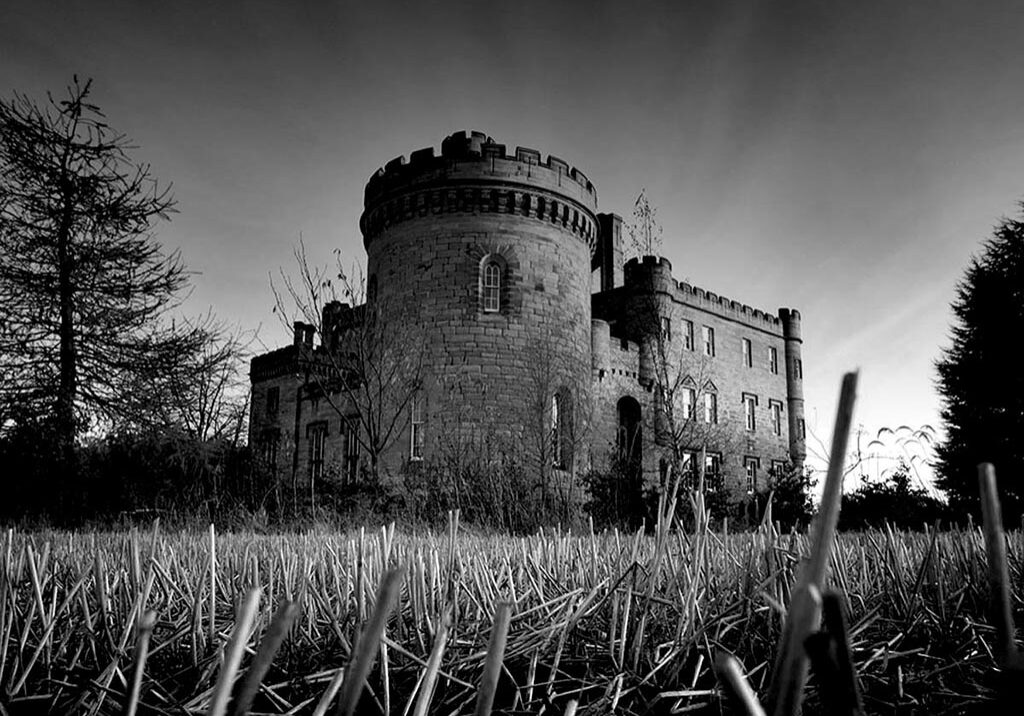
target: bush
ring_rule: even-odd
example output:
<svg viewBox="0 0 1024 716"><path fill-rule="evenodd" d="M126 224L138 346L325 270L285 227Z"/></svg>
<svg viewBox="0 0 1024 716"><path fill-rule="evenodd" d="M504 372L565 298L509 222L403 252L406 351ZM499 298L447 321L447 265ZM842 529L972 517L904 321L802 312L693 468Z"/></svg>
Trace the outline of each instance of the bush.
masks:
<svg viewBox="0 0 1024 716"><path fill-rule="evenodd" d="M634 532L644 524L652 530L656 520L657 504L657 492L644 487L640 465L616 450L607 461L608 467L604 470L592 469L581 478L589 497L583 508L592 518L595 529L617 528Z"/></svg>
<svg viewBox="0 0 1024 716"><path fill-rule="evenodd" d="M897 528L916 530L927 524L948 516L948 505L929 495L923 488L912 486L909 467L902 460L899 467L882 481L865 481L861 487L852 493L843 495L840 515L839 528L845 530L861 530L881 527L888 523Z"/></svg>

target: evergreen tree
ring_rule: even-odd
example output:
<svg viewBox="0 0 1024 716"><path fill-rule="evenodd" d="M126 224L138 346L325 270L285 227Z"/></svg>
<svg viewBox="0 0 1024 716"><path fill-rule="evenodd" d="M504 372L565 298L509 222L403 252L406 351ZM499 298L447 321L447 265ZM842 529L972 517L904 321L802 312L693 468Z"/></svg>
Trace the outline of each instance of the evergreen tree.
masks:
<svg viewBox="0 0 1024 716"><path fill-rule="evenodd" d="M111 131L98 107L88 102L90 83L80 84L76 79L63 100L51 98L41 106L22 94L0 104L0 316L0 430L7 431L25 415L44 422L66 478L74 477L74 440L89 429L110 428L134 422L156 402L148 380L174 371L204 347L211 334L207 327L166 320L168 311L178 305L188 285L188 274L177 252L166 253L152 238L152 228L174 208L167 190L158 188L146 165L132 163L127 153L133 147L124 136Z"/></svg>
<svg viewBox="0 0 1024 716"><path fill-rule="evenodd" d="M1011 524L1020 519L1024 505L1024 374L1015 341L1024 333L1024 221L1005 219L995 229L992 237L985 242L981 253L973 258L957 290L957 297L952 306L955 322L952 328L952 344L937 363L939 388L943 398L942 416L946 426L946 439L937 449L938 486L946 492L955 513L980 513L976 464L989 461L996 466L1005 521Z"/></svg>

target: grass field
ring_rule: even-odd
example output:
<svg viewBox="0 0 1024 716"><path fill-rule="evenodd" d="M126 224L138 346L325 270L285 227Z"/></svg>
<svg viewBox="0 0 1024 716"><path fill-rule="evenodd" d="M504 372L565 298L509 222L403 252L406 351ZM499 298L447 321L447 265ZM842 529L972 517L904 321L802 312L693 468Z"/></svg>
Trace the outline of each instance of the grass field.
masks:
<svg viewBox="0 0 1024 716"><path fill-rule="evenodd" d="M208 713L243 597L258 586L257 608L244 634L243 670L277 608L288 599L297 612L254 702L253 713L313 713L349 659L358 631L372 612L378 585L388 568L401 568L401 586L358 712L412 714L437 634L448 613L450 624L428 713L471 713L498 603L508 602L511 616L494 713L564 713L572 700L580 713L731 713L711 666L718 649L736 654L758 694L766 693L777 641L798 564L809 548L808 538L765 527L755 533L570 534L551 532L523 538L467 535L453 524L447 534L404 535L388 529L350 534L262 535L162 534L159 530L113 534L7 532L0 571L0 684L8 713L125 713L141 631L148 651L141 673L137 713ZM831 583L848 605L851 643L868 713L937 713L984 712L992 685L994 631L988 626L985 542L981 530L914 533L886 531L839 535L831 555ZM1020 532L1006 537L1011 584L1021 585L1024 573ZM814 713L816 700L813 676L804 712ZM147 611L155 615L150 635Z"/></svg>

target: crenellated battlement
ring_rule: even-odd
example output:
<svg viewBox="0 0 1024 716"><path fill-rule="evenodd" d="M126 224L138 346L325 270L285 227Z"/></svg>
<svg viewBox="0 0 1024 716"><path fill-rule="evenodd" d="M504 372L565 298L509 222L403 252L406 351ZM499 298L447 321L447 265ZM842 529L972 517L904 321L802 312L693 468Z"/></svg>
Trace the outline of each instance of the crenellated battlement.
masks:
<svg viewBox="0 0 1024 716"><path fill-rule="evenodd" d="M537 150L519 147L512 153L484 133L463 131L450 135L442 141L440 155L431 146L393 159L372 175L365 188L363 215L360 222L366 242L387 225L415 216L456 211L514 213L559 223L593 244L596 238L596 190L585 174L558 157L549 154L545 159Z"/></svg>
<svg viewBox="0 0 1024 716"><path fill-rule="evenodd" d="M669 294L677 302L692 306L778 334L783 327L779 316L773 314L685 282L677 282L671 277L672 266L667 258L652 256L645 256L641 259L633 258L625 263L625 285L634 289L647 290L652 289ZM793 310L798 320L800 314Z"/></svg>

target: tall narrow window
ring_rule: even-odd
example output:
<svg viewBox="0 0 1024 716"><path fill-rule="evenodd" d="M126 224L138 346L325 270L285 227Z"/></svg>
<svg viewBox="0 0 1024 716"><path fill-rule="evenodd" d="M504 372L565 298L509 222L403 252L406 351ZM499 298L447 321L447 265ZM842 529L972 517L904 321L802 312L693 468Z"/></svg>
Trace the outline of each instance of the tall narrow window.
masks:
<svg viewBox="0 0 1024 716"><path fill-rule="evenodd" d="M697 482L697 455L692 451L684 451L682 454L682 463L681 467L682 473L682 480L684 488L690 490L695 489Z"/></svg>
<svg viewBox="0 0 1024 716"><path fill-rule="evenodd" d="M748 368L751 368L753 364L752 353L752 345L750 340L746 338L741 339L743 365Z"/></svg>
<svg viewBox="0 0 1024 716"><path fill-rule="evenodd" d="M411 407L410 436L410 459L419 461L423 459L424 434L423 403L423 397L417 394L413 399Z"/></svg>
<svg viewBox="0 0 1024 716"><path fill-rule="evenodd" d="M778 373L778 353L776 347L768 347L768 362L770 373L777 375Z"/></svg>
<svg viewBox="0 0 1024 716"><path fill-rule="evenodd" d="M683 319L683 328L684 348L687 350L694 351L694 325L692 321Z"/></svg>
<svg viewBox="0 0 1024 716"><path fill-rule="evenodd" d="M671 341L672 334L671 333L671 321L669 317L662 316L660 320L661 332L661 338L665 341Z"/></svg>
<svg viewBox="0 0 1024 716"><path fill-rule="evenodd" d="M258 449L258 454L264 466L272 472L276 472L277 467L278 449L280 438L280 431L276 428L263 430L259 438Z"/></svg>
<svg viewBox="0 0 1024 716"><path fill-rule="evenodd" d="M497 262L491 261L484 265L483 280L483 308L485 312L498 312L500 308L501 268Z"/></svg>
<svg viewBox="0 0 1024 716"><path fill-rule="evenodd" d="M804 418L799 418L797 425L797 430L799 439L806 439L806 427Z"/></svg>
<svg viewBox="0 0 1024 716"><path fill-rule="evenodd" d="M782 404L777 401L769 401L772 429L773 434L780 437L782 433Z"/></svg>
<svg viewBox="0 0 1024 716"><path fill-rule="evenodd" d="M275 416L278 412L280 399L280 390L278 386L275 386L268 388L266 395L266 413L271 416Z"/></svg>
<svg viewBox="0 0 1024 716"><path fill-rule="evenodd" d="M704 404L705 422L709 424L717 424L718 420L717 405L717 395L713 393L704 393Z"/></svg>
<svg viewBox="0 0 1024 716"><path fill-rule="evenodd" d="M559 469L565 468L567 464L566 453L566 406L562 391L552 395L551 406L550 446L552 466Z"/></svg>
<svg viewBox="0 0 1024 716"><path fill-rule="evenodd" d="M743 407L744 405L745 429L749 432L753 432L756 428L756 414L757 396L745 393L742 397Z"/></svg>
<svg viewBox="0 0 1024 716"><path fill-rule="evenodd" d="M357 478L358 462L359 458L358 423L355 418L350 418L342 420L342 426L344 445L343 444L344 452L343 475L347 483L354 483Z"/></svg>
<svg viewBox="0 0 1024 716"><path fill-rule="evenodd" d="M328 426L324 423L313 423L307 426L307 436L309 456L308 459L308 468L309 476L312 481L320 480L323 476L324 469L325 447L325 440Z"/></svg>
<svg viewBox="0 0 1024 716"><path fill-rule="evenodd" d="M705 457L704 474L706 487L715 488L720 487L721 473L721 455L716 453L706 453Z"/></svg>
<svg viewBox="0 0 1024 716"><path fill-rule="evenodd" d="M709 357L715 357L715 341L714 328L707 326L703 326L702 330L704 346L704 354Z"/></svg>
<svg viewBox="0 0 1024 716"><path fill-rule="evenodd" d="M744 462L746 482L746 490L748 494L752 494L756 491L757 485L758 459L754 457L745 457Z"/></svg>
<svg viewBox="0 0 1024 716"><path fill-rule="evenodd" d="M681 397L682 403L682 418L685 420L692 420L695 416L696 392L694 388L685 387L681 389L682 391Z"/></svg>

